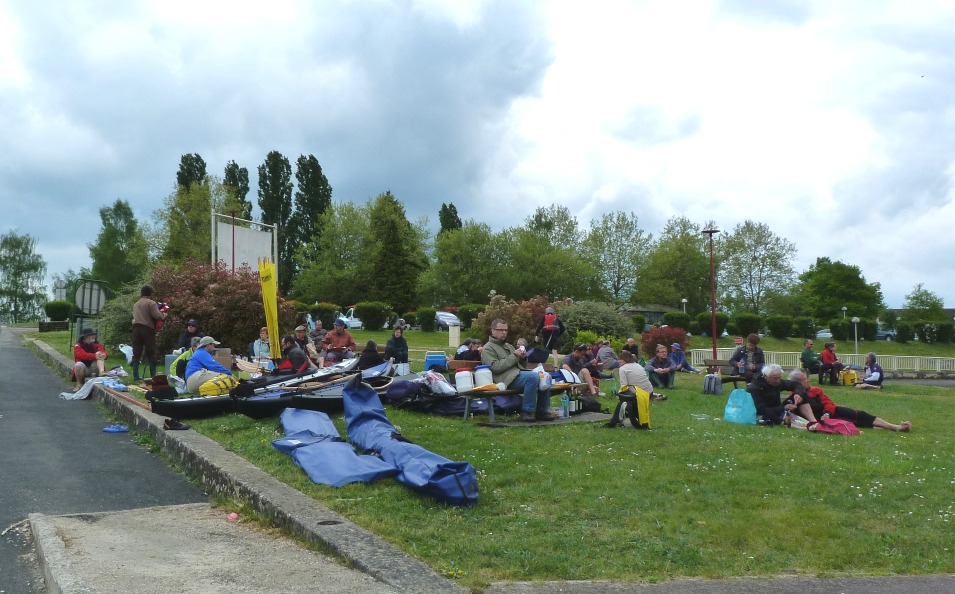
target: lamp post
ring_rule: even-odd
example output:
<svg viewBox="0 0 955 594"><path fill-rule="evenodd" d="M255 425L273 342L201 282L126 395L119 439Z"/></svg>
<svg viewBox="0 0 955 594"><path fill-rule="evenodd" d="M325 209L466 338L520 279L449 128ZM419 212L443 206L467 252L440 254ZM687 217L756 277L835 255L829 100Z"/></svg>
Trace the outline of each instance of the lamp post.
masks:
<svg viewBox="0 0 955 594"><path fill-rule="evenodd" d="M858 354L858 336L857 325L861 319L857 317L852 317L851 321L854 325L855 354Z"/></svg>
<svg viewBox="0 0 955 594"><path fill-rule="evenodd" d="M686 308L687 300L686 298L682 298L681 300L683 311L683 313L686 313Z"/></svg>
<svg viewBox="0 0 955 594"><path fill-rule="evenodd" d="M718 229L712 228L701 231L709 236L710 258L711 286L711 326L712 348L712 355L713 359L717 359L717 342L716 331L715 302L715 271L713 245L713 235L720 232Z"/></svg>
<svg viewBox="0 0 955 594"><path fill-rule="evenodd" d="M843 319L846 319L846 314L847 308L848 307L844 306L841 308L843 315Z"/></svg>

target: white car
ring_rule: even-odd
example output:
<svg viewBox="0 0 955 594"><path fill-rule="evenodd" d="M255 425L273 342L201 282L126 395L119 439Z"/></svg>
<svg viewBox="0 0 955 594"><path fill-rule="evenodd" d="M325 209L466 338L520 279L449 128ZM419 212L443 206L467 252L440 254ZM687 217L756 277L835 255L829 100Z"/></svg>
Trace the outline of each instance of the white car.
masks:
<svg viewBox="0 0 955 594"><path fill-rule="evenodd" d="M450 326L462 326L461 320L453 313L442 311L437 311L435 317L435 330L448 330Z"/></svg>
<svg viewBox="0 0 955 594"><path fill-rule="evenodd" d="M358 329L360 330L364 328L363 322L358 318L354 317L354 308L349 308L344 314L340 313L336 314L336 318L344 321L348 329Z"/></svg>

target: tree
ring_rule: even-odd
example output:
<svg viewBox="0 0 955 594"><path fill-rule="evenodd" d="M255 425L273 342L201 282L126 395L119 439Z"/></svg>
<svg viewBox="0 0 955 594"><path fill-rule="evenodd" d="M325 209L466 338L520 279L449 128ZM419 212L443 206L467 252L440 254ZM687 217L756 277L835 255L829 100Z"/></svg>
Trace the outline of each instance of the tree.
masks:
<svg viewBox="0 0 955 594"><path fill-rule="evenodd" d="M632 304L649 304L678 306L683 298L687 299L687 313L707 311L711 303L709 240L701 231L712 226L701 227L684 217L675 217L668 221L657 242L650 247L649 253L640 267L636 289L629 299Z"/></svg>
<svg viewBox="0 0 955 594"><path fill-rule="evenodd" d="M291 237L293 245L301 245L310 241L313 236L322 232L320 224L321 217L331 204L332 196L332 189L318 161L312 154L307 157L301 156L297 159L295 176L299 186L294 195L294 211L290 218L287 232Z"/></svg>
<svg viewBox="0 0 955 594"><path fill-rule="evenodd" d="M637 282L640 263L645 260L653 237L639 228L639 221L636 214L618 211L592 221L591 228L583 242L583 251L591 257L602 287L610 299L619 304L627 301L634 290Z"/></svg>
<svg viewBox="0 0 955 594"><path fill-rule="evenodd" d="M829 320L842 317L842 307L846 307L849 315L873 320L884 305L879 283L867 283L858 267L837 261L833 262L827 257L821 257L803 273L799 275L799 283L794 290L805 307L807 313L820 323L828 323Z"/></svg>
<svg viewBox="0 0 955 594"><path fill-rule="evenodd" d="M526 219L525 224L527 230L543 239L548 240L553 247L574 250L580 245L577 219L570 214L569 209L560 205L554 204L549 207L538 207L532 215Z"/></svg>
<svg viewBox="0 0 955 594"><path fill-rule="evenodd" d="M944 310L944 303L941 297L930 291L924 289L923 283L918 283L906 297L903 305L904 313L904 319L911 321L940 322L950 322L947 315Z"/></svg>
<svg viewBox="0 0 955 594"><path fill-rule="evenodd" d="M499 234L496 247L500 250L503 260L493 287L497 292L523 299L541 295L553 300L568 298L580 299L595 298L601 294L599 272L588 259L580 258L579 249L556 244L538 229L519 227L506 230Z"/></svg>
<svg viewBox="0 0 955 594"><path fill-rule="evenodd" d="M403 205L388 191L377 197L370 209L370 223L363 250L362 263L368 266L367 279L375 279L364 288L370 299L390 303L397 312L411 311L417 304L417 287L419 277L426 267L427 263L423 248L418 241L418 235L406 217Z"/></svg>
<svg viewBox="0 0 955 594"><path fill-rule="evenodd" d="M102 226L94 244L88 244L92 266L91 274L94 279L106 282L111 290L115 291L124 285L137 280L150 265L147 249L147 242L128 202L121 200L116 200L112 207L103 207L99 210Z"/></svg>
<svg viewBox="0 0 955 594"><path fill-rule="evenodd" d="M247 199L249 188L249 181L248 170L243 167L239 167L235 161L229 161L226 165L224 172L223 184L228 194L230 204L235 204L236 216L251 221L253 204Z"/></svg>
<svg viewBox="0 0 955 594"><path fill-rule="evenodd" d="M459 216L456 208L453 203L446 204L442 203L439 214L440 229L438 233L439 236L449 231L458 230L462 228L462 222Z"/></svg>
<svg viewBox="0 0 955 594"><path fill-rule="evenodd" d="M287 293L295 272L294 252L297 246L291 226L291 216L293 211L292 196L291 167L287 158L277 151L270 151L264 163L258 167L258 204L261 210L263 223L280 225L278 235L278 286L283 293Z"/></svg>
<svg viewBox="0 0 955 594"><path fill-rule="evenodd" d="M163 208L154 212L154 217L159 226L159 232L151 237L157 237L165 241L159 248L161 261L172 264L183 262L189 258L207 262L211 260L211 214L214 209L220 213L226 203L227 194L222 184L213 177L209 177L201 184L191 184L188 188L180 185L175 192L165 199ZM150 234L146 233L146 240L148 244Z"/></svg>
<svg viewBox="0 0 955 594"><path fill-rule="evenodd" d="M365 298L361 289L367 277L360 277L359 267L366 233L370 223L370 204L358 206L351 203L332 204L320 218L319 225L325 229L334 229L334 233L322 233L297 249L296 257L300 270L293 283L294 293L299 300L307 303L320 302L329 302L341 305L356 303Z"/></svg>
<svg viewBox="0 0 955 594"><path fill-rule="evenodd" d="M419 293L421 303L434 306L453 304L484 303L488 302L488 295L502 271L503 259L496 239L489 226L469 221L460 228L439 233L435 240L434 260L429 268L420 276Z"/></svg>
<svg viewBox="0 0 955 594"><path fill-rule="evenodd" d="M45 300L45 288L42 283L46 270L46 265L42 257L35 253L36 239L28 235L20 235L14 231L0 236L0 313L5 319L14 323L38 318Z"/></svg>
<svg viewBox="0 0 955 594"><path fill-rule="evenodd" d="M181 156L180 166L177 175L177 185L187 190L194 184L201 184L205 181L206 175L206 163L199 154L186 154Z"/></svg>
<svg viewBox="0 0 955 594"><path fill-rule="evenodd" d="M720 264L719 286L725 296L723 300L733 312L743 310L760 315L766 312L762 301L770 291L783 292L792 284L794 273L792 262L796 254L796 248L794 244L773 234L767 225L746 220L734 228L732 232L719 240ZM740 306L734 308L734 302Z"/></svg>

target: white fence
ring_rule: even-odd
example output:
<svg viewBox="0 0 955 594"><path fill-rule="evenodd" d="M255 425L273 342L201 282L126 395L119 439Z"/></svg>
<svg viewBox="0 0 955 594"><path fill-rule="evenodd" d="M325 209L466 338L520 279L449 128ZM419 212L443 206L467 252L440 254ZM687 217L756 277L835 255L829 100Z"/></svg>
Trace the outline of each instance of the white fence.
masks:
<svg viewBox="0 0 955 594"><path fill-rule="evenodd" d="M878 355L878 362L885 371L910 371L955 372L955 358L889 355ZM801 352L777 352L765 351L766 363L776 363L785 369L793 369L801 366ZM694 366L702 366L704 359L712 359L712 349L694 349L689 351L691 361ZM839 358L843 363L863 367L865 363L865 354L850 354L838 353ZM717 359L729 360L736 348L719 348L717 352Z"/></svg>

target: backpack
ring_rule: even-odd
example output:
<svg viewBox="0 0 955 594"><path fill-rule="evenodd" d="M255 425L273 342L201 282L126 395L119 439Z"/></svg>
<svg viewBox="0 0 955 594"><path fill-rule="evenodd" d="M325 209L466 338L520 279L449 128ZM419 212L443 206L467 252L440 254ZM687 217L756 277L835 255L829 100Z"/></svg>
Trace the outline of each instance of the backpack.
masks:
<svg viewBox="0 0 955 594"><path fill-rule="evenodd" d="M751 394L744 389L738 388L732 391L726 403L723 417L725 421L741 424L755 425L757 421L757 413L753 399Z"/></svg>
<svg viewBox="0 0 955 594"><path fill-rule="evenodd" d="M703 383L703 393L707 394L722 395L722 383L720 375L715 373L705 375Z"/></svg>
<svg viewBox="0 0 955 594"><path fill-rule="evenodd" d="M613 414L611 421L604 426L608 428L613 428L617 426L625 427L625 421L629 418L632 428L650 430L650 394L639 388L631 388L618 394L620 400Z"/></svg>
<svg viewBox="0 0 955 594"><path fill-rule="evenodd" d="M238 380L233 376L225 374L221 374L203 383L199 388L199 394L203 396L209 396L228 395L232 389L239 385Z"/></svg>
<svg viewBox="0 0 955 594"><path fill-rule="evenodd" d="M543 317L543 325L542 330L544 331L551 332L558 329L559 327L556 322L557 320L557 314L545 314Z"/></svg>
<svg viewBox="0 0 955 594"><path fill-rule="evenodd" d="M579 398L581 412L601 412L600 402L593 396L586 394Z"/></svg>

